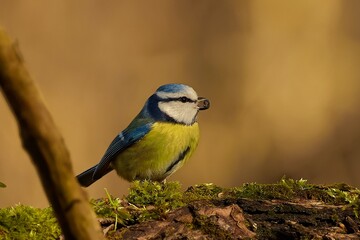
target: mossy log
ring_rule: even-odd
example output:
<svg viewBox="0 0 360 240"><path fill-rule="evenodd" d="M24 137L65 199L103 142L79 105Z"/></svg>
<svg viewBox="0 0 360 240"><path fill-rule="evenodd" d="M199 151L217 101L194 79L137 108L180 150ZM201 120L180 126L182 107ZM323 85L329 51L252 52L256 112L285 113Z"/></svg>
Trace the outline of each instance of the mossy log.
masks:
<svg viewBox="0 0 360 240"><path fill-rule="evenodd" d="M148 184L138 183L130 189L130 194L125 199L119 200L117 209L118 213L116 231L115 229L115 218L110 215L101 220L104 231L109 239L285 239L360 239L360 221L358 217L360 191L345 184L322 186L309 184L304 180L283 179L277 184L246 184L240 188L225 189L209 184L189 188L185 193L177 195L176 191L172 192L165 186L154 191ZM100 209L104 210L104 202L97 200L93 204L99 211L98 204L102 202ZM110 205L115 199L104 199Z"/></svg>
<svg viewBox="0 0 360 240"><path fill-rule="evenodd" d="M108 192L106 198L92 200L91 203L97 215L107 239L281 239L360 239L359 200L360 190L344 184L324 185L326 186L310 184L305 180L283 179L273 184L263 184L251 183L238 187L228 189L219 187L212 184L202 184L191 187L184 192L178 182L161 183L153 182L133 182L128 195L122 198L112 197ZM0 239L61 239L61 232L49 208L43 209L35 209L31 207L18 205L10 208L0 209Z"/></svg>

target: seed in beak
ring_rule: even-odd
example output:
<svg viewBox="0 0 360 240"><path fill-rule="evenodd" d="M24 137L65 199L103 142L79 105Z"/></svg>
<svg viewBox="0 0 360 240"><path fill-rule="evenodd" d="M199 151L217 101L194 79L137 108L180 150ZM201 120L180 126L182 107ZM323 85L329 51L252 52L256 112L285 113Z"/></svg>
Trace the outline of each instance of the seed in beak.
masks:
<svg viewBox="0 0 360 240"><path fill-rule="evenodd" d="M208 99L201 97L199 97L197 103L198 108L199 106L199 110L205 110L209 108L210 106L210 101Z"/></svg>

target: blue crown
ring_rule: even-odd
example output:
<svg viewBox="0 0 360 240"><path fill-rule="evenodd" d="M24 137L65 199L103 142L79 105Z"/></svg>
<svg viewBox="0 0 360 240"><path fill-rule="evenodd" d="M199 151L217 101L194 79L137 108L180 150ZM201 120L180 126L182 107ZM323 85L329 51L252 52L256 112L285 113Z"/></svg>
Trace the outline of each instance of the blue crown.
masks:
<svg viewBox="0 0 360 240"><path fill-rule="evenodd" d="M183 90L188 87L189 86L187 86L183 84L165 84L167 85L163 85L158 88L157 91L172 93L175 93Z"/></svg>

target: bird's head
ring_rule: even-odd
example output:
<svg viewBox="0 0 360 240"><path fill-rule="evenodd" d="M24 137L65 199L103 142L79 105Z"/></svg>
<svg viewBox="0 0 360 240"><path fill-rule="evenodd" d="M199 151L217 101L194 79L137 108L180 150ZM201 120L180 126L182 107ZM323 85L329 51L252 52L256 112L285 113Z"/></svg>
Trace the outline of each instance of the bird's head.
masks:
<svg viewBox="0 0 360 240"><path fill-rule="evenodd" d="M171 121L182 124L189 125L193 124L196 120L197 115L200 110L205 110L210 107L210 103L208 99L201 97L199 97L192 87L182 84L167 84L159 87L153 95L149 99L146 105L148 113L157 120L164 121Z"/></svg>

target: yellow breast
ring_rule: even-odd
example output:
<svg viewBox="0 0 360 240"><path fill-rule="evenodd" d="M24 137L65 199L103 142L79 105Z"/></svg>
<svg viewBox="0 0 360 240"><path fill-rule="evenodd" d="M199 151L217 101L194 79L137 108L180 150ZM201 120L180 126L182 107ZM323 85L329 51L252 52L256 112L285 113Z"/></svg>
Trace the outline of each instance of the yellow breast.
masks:
<svg viewBox="0 0 360 240"><path fill-rule="evenodd" d="M135 180L137 179L142 180L146 179L151 180L161 181L181 167L184 163L192 154L197 146L199 138L199 130L198 123L188 126L180 124L168 123L155 123L149 133L142 139L122 152L117 156L116 160L112 162L112 167L116 170L119 175L129 181Z"/></svg>

